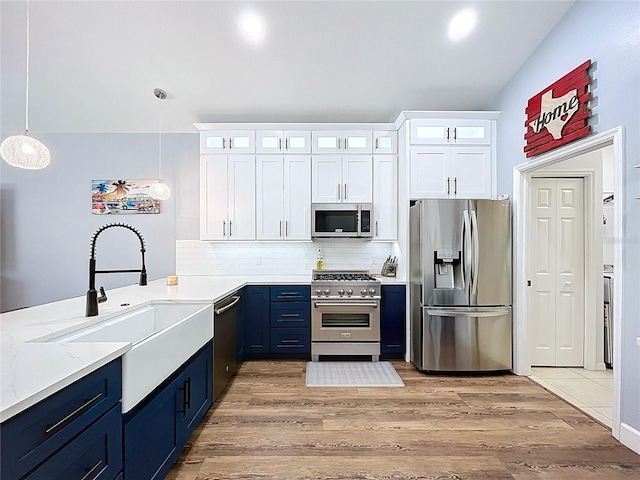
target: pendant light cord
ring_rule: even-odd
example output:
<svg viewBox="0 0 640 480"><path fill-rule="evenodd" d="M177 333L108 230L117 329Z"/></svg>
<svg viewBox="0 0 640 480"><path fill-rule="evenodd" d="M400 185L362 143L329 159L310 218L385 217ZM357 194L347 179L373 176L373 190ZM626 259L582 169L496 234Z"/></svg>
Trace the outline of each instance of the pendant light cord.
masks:
<svg viewBox="0 0 640 480"><path fill-rule="evenodd" d="M162 151L162 99L163 101L162 96L159 96L160 108L159 130L159 161L158 159L159 166L159 179L162 179L161 165Z"/></svg>
<svg viewBox="0 0 640 480"><path fill-rule="evenodd" d="M28 134L29 126L29 74L30 52L30 37L29 33L30 29L29 0L27 0L26 3L26 79L25 102L25 133Z"/></svg>

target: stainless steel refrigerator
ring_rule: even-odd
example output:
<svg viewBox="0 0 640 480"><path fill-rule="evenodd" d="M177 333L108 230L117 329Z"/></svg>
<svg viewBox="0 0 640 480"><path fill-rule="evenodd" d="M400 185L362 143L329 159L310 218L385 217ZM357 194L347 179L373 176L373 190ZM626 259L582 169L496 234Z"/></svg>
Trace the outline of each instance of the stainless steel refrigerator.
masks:
<svg viewBox="0 0 640 480"><path fill-rule="evenodd" d="M509 200L459 200L455 199L429 200L416 201L410 209L410 290L411 316L411 360L420 371L474 372L508 370L512 369L512 264L511 241L511 211Z"/></svg>

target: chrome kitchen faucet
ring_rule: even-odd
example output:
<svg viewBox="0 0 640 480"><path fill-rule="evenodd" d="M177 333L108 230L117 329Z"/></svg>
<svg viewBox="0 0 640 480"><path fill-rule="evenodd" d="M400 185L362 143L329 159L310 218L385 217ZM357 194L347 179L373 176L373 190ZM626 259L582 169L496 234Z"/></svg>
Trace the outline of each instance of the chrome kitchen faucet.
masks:
<svg viewBox="0 0 640 480"><path fill-rule="evenodd" d="M95 288L95 276L99 273L127 273L140 272L139 286L147 286L147 274L145 264L145 247L144 240L140 232L135 228L129 225L122 223L112 223L99 228L93 235L91 245L91 254L89 264L89 289L86 296L86 317L98 315L98 304L106 301L107 297L103 287L100 287L100 295L98 298L98 293ZM97 238L105 230L114 227L120 227L130 230L136 234L140 241L141 248L142 262L141 269L96 270L96 257L95 253Z"/></svg>

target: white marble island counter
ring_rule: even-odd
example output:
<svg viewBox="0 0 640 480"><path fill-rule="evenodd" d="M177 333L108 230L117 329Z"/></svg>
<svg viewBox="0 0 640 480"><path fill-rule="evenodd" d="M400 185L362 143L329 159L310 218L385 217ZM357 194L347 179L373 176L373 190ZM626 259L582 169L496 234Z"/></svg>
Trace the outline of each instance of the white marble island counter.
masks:
<svg viewBox="0 0 640 480"><path fill-rule="evenodd" d="M113 316L141 306L152 301L172 301L186 303L212 303L249 284L258 285L309 284L312 279L310 275L233 277L229 276L181 276L177 286L167 286L165 279L153 281L144 287L134 285L107 291L108 301L99 305L99 315L95 317L85 317L85 296L0 314L0 421L1 423L127 352L132 344L115 342L105 343L45 343L50 339L93 324L102 322Z"/></svg>

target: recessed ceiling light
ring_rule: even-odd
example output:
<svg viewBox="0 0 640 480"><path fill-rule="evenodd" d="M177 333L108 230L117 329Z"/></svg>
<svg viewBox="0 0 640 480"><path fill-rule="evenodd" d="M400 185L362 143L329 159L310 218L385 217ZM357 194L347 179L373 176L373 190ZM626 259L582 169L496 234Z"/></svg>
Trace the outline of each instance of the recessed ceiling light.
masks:
<svg viewBox="0 0 640 480"><path fill-rule="evenodd" d="M477 22L477 14L475 10L471 9L465 9L455 15L449 24L448 33L449 40L458 41L468 36L474 28Z"/></svg>
<svg viewBox="0 0 640 480"><path fill-rule="evenodd" d="M264 34L264 25L262 19L257 15L252 13L245 15L242 19L241 24L243 32L249 37L254 40L259 40L263 38Z"/></svg>

